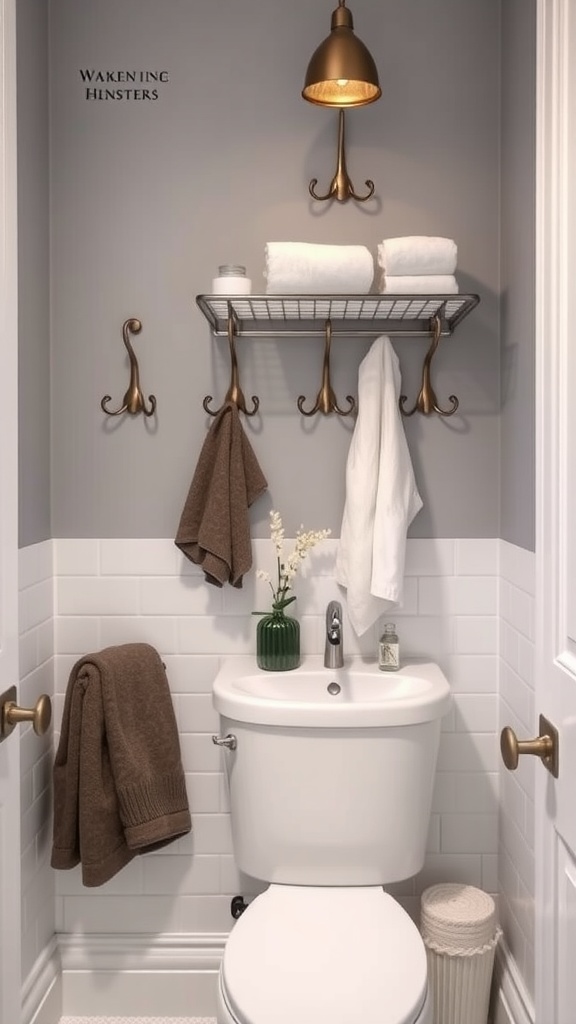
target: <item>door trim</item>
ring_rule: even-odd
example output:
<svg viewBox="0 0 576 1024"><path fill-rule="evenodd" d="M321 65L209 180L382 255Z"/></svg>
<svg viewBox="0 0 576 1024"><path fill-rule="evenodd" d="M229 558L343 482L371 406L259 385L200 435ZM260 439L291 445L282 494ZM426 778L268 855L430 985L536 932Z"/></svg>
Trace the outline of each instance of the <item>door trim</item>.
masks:
<svg viewBox="0 0 576 1024"><path fill-rule="evenodd" d="M554 718L558 709L550 708L544 681L550 676L548 651L552 637L557 651L557 623L562 622L560 573L564 571L561 546L563 463L562 439L567 413L562 384L568 342L567 249L568 235L567 214L569 194L568 123L570 76L568 53L568 21L572 0L537 0L536 135L536 198L535 323L536 372L536 538L535 693L538 709ZM555 835L545 813L552 782L546 772L536 772L535 811L535 1011L538 1024L546 1024L556 1000L555 988L556 966L555 918L544 909L554 904Z"/></svg>

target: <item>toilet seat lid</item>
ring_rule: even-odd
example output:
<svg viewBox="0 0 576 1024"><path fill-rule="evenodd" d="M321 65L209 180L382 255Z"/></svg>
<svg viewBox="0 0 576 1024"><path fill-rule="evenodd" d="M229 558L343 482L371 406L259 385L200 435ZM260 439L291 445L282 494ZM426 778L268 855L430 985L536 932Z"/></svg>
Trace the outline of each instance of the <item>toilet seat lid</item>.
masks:
<svg viewBox="0 0 576 1024"><path fill-rule="evenodd" d="M349 1024L354 1020L377 1021L381 1024L414 1024L425 1001L427 986L427 964L425 948L416 926L396 901L379 887L313 887L273 885L254 900L233 927L224 952L221 974L223 989L231 1011L241 1024Z"/></svg>

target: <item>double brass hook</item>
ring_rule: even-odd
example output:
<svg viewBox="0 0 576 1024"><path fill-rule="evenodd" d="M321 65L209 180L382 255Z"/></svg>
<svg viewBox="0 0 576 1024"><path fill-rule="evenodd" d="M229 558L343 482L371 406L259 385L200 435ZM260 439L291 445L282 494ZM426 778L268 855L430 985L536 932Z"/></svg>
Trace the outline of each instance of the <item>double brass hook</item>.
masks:
<svg viewBox="0 0 576 1024"><path fill-rule="evenodd" d="M427 415L434 412L443 417L448 417L455 413L459 405L458 398L454 395L448 396L452 408L445 410L441 408L431 384L430 370L432 359L438 347L442 329L442 324L440 315L436 313L432 319L432 340L424 362L423 370L422 385L419 395L412 409L408 411L404 408L408 396L400 395L399 404L401 413L406 416L411 416L417 411Z"/></svg>
<svg viewBox="0 0 576 1024"><path fill-rule="evenodd" d="M318 393L315 404L311 410L307 411L303 407L306 400L304 395L299 396L297 403L299 411L306 416L311 416L318 412L325 414L335 412L341 416L346 416L354 412L356 408L355 399L349 395L345 397L350 407L346 410L341 409L338 405L335 393L331 385L330 376L330 352L332 337L332 325L329 318L325 324L325 341L321 389Z"/></svg>
<svg viewBox="0 0 576 1024"><path fill-rule="evenodd" d="M312 179L309 185L309 191L312 198L318 201L324 201L334 198L341 203L351 198L359 202L365 202L371 198L374 193L375 187L374 182L368 179L364 182L368 190L366 195L361 196L356 193L346 168L345 149L345 132L344 109L340 108L339 113L338 144L337 169L326 195L318 195L315 190L318 179Z"/></svg>
<svg viewBox="0 0 576 1024"><path fill-rule="evenodd" d="M123 323L123 341L128 353L130 364L130 377L129 386L123 398L123 405L115 411L111 411L105 407L111 400L111 396L105 395L101 401L101 408L108 416L117 416L125 412L135 415L142 411L147 418L154 414L156 407L156 399L154 395L149 396L149 407L147 407L146 402L140 387L138 363L129 338L129 333L138 334L142 328L142 322L136 318L130 318Z"/></svg>
<svg viewBox="0 0 576 1024"><path fill-rule="evenodd" d="M230 303L228 303L228 314L227 333L229 346L231 367L231 376L230 385L221 408L215 411L210 409L210 404L213 400L213 396L206 396L203 401L203 409L211 416L217 416L228 402L234 403L241 412L248 416L254 416L259 407L259 400L258 396L252 396L253 409L248 410L243 392L240 386L239 379L238 365L235 344L236 331L235 314Z"/></svg>

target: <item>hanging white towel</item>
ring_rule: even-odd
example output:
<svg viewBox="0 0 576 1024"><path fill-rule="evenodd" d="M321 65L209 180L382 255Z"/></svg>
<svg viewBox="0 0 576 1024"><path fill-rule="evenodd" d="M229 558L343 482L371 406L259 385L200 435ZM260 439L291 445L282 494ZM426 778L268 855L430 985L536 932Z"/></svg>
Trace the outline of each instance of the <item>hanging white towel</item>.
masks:
<svg viewBox="0 0 576 1024"><path fill-rule="evenodd" d="M407 528L423 505L416 484L398 404L401 383L398 358L388 338L383 336L376 339L360 365L358 390L359 412L349 451L346 470L346 498L336 564L336 579L347 591L348 614L354 630L359 637L387 610L402 603Z"/></svg>

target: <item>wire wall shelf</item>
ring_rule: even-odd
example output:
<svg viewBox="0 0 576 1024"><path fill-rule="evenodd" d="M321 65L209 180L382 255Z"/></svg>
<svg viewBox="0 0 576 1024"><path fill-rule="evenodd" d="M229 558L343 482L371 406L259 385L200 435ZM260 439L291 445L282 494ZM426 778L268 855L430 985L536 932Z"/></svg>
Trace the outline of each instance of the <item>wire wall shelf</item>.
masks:
<svg viewBox="0 0 576 1024"><path fill-rule="evenodd" d="M382 333L392 336L409 335L430 335L433 324L439 320L441 325L441 336L451 335L456 327L479 303L479 296L474 294L440 295L256 295L219 295L201 294L196 297L197 304L209 323L215 336L227 336L230 315L235 320L235 336L260 337L276 337L325 336L326 322L330 321L333 335L365 336L374 337Z"/></svg>

